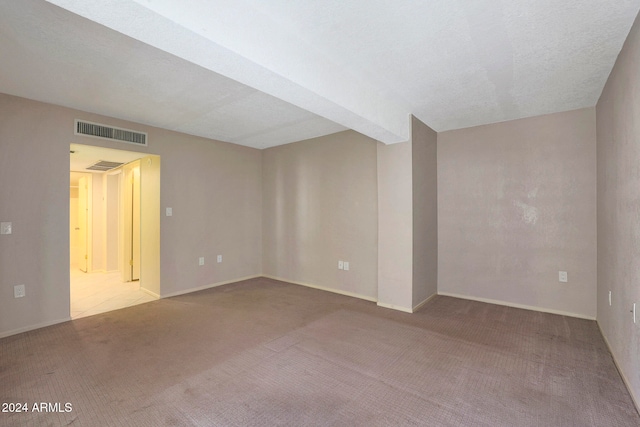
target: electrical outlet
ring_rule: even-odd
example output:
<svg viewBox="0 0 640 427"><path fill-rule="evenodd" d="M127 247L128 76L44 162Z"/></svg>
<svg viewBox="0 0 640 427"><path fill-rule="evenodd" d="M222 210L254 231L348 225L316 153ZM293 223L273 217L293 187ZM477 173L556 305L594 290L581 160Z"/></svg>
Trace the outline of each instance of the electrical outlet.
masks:
<svg viewBox="0 0 640 427"><path fill-rule="evenodd" d="M204 257L200 257L199 260L199 266L203 266L205 263Z"/></svg>
<svg viewBox="0 0 640 427"><path fill-rule="evenodd" d="M217 255L217 263L222 263L222 255Z"/></svg>
<svg viewBox="0 0 640 427"><path fill-rule="evenodd" d="M349 270L349 263L348 261L344 261L343 266L344 270L347 271Z"/></svg>
<svg viewBox="0 0 640 427"><path fill-rule="evenodd" d="M1 222L0 225L0 234L4 235L8 235L12 234L12 223L10 222Z"/></svg>
<svg viewBox="0 0 640 427"><path fill-rule="evenodd" d="M166 210L166 216L168 217L172 216L172 209L171 207L167 207Z"/></svg>
<svg viewBox="0 0 640 427"><path fill-rule="evenodd" d="M568 275L566 271L559 271L559 282L563 282L564 283L568 282Z"/></svg>
<svg viewBox="0 0 640 427"><path fill-rule="evenodd" d="M340 260L338 262L338 268L339 270L343 270L344 268L344 262Z"/></svg>
<svg viewBox="0 0 640 427"><path fill-rule="evenodd" d="M26 294L25 285L17 285L15 286L14 287L14 298L20 298L25 296Z"/></svg>

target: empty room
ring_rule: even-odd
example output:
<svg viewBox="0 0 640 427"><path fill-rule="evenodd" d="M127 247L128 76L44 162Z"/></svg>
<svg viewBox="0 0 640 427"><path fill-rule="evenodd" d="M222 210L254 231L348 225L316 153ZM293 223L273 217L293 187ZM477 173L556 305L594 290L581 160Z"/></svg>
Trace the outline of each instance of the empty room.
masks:
<svg viewBox="0 0 640 427"><path fill-rule="evenodd" d="M284 1L0 0L0 426L350 426L640 426L640 222L640 0L498 1Z"/></svg>

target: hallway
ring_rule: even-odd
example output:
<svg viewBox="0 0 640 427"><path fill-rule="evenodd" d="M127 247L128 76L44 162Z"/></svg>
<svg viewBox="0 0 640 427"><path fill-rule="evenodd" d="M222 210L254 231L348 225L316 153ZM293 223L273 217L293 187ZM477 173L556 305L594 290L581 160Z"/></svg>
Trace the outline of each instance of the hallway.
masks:
<svg viewBox="0 0 640 427"><path fill-rule="evenodd" d="M120 272L100 273L85 273L77 269L71 269L70 277L71 307L70 314L72 319L76 319L148 302L158 300L155 297L141 290L139 281L127 282L122 282Z"/></svg>

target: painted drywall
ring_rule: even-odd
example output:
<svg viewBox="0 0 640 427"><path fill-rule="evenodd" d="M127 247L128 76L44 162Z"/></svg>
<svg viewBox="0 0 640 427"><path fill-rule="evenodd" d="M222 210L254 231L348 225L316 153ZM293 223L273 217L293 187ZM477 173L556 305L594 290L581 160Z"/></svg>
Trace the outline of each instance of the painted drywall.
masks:
<svg viewBox="0 0 640 427"><path fill-rule="evenodd" d="M597 317L598 323L636 403L640 408L640 155L640 18L636 18L634 25L612 71L596 107L597 123L597 163L598 185L597 193L598 241L598 260L597 265L598 277L597 298L598 304ZM635 301L637 305L637 324L633 323L632 305ZM610 290L612 294L612 305L608 300Z"/></svg>
<svg viewBox="0 0 640 427"><path fill-rule="evenodd" d="M390 145L377 144L378 191L378 305L409 312L413 310L413 211L412 156L412 146L411 141Z"/></svg>
<svg viewBox="0 0 640 427"><path fill-rule="evenodd" d="M259 150L187 135L7 95L0 95L0 221L13 221L14 234L0 236L0 336L64 320L69 318L69 170L69 143L93 145L159 155L162 161L161 178L161 205L173 208L173 217L160 217L161 241L161 295L166 295L184 292L213 284L261 274L261 190L261 154ZM75 118L147 132L149 136L149 148L73 135L73 124ZM26 298L13 299L13 285L26 284ZM214 262L217 253L225 256L221 265ZM205 256L206 265L198 267L198 256Z"/></svg>
<svg viewBox="0 0 640 427"><path fill-rule="evenodd" d="M69 209L70 215L69 231L70 247L70 268L78 268L78 261L77 263L79 248L77 235L78 219L78 188L71 188L69 193L70 197Z"/></svg>
<svg viewBox="0 0 640 427"><path fill-rule="evenodd" d="M413 286L412 307L417 307L437 292L437 256L438 252L437 217L437 133L416 118L412 116L411 123L412 157L413 211Z"/></svg>
<svg viewBox="0 0 640 427"><path fill-rule="evenodd" d="M63 320L69 317L69 237L66 231L69 223L69 158L68 139L66 145L48 142L66 139L72 131L67 128L66 132L59 127L59 123L64 121L64 113L59 109L0 94L0 221L10 221L13 225L12 235L0 235L0 334L16 329ZM24 283L27 296L14 300L13 286Z"/></svg>
<svg viewBox="0 0 640 427"><path fill-rule="evenodd" d="M91 241L92 246L90 262L91 261L90 272L105 272L106 267L105 262L105 233L106 229L105 212L105 198L103 180L103 174L92 174L91 185L92 185L91 200L92 208L90 209L92 221L91 231L92 235Z"/></svg>
<svg viewBox="0 0 640 427"><path fill-rule="evenodd" d="M119 212L119 175L104 175L105 195L105 255L105 263L106 271L118 271L118 232L119 226L118 222Z"/></svg>
<svg viewBox="0 0 640 427"><path fill-rule="evenodd" d="M438 134L438 292L590 318L596 317L596 153L595 108L572 111L453 131ZM560 270L568 272L568 283L559 283L558 274Z"/></svg>
<svg viewBox="0 0 640 427"><path fill-rule="evenodd" d="M141 242L140 251L140 288L158 296L161 296L161 267L159 263L161 258L160 239L160 219L161 209L160 200L161 160L160 156L146 156L139 161L140 181L140 238Z"/></svg>
<svg viewBox="0 0 640 427"><path fill-rule="evenodd" d="M263 150L263 271L265 275L371 299L377 298L377 201L376 178L376 141L353 131L346 131L335 134ZM338 270L338 260L349 261L350 271Z"/></svg>

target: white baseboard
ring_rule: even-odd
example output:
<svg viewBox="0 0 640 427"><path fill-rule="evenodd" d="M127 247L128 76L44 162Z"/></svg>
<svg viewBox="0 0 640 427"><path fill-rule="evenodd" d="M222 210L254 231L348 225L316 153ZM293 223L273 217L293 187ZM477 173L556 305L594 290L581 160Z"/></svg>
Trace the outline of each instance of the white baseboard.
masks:
<svg viewBox="0 0 640 427"><path fill-rule="evenodd" d="M625 375L624 371L621 368L618 362L614 352L606 336L603 332L599 322L596 322L600 331L601 335L603 338L612 356L615 365L628 391L635 406L637 412L640 413L640 399L634 395L633 390L630 383Z"/></svg>
<svg viewBox="0 0 640 427"><path fill-rule="evenodd" d="M437 292L433 294L425 299L425 300L413 307L412 312L414 312L415 313L417 311L428 302L432 299L438 295Z"/></svg>
<svg viewBox="0 0 640 427"><path fill-rule="evenodd" d="M182 290L167 294L163 294L158 298L168 298L177 296L208 289L215 287L222 286L228 284L256 278L262 277L262 275L253 275L251 276L241 277L226 281L221 282L217 282L212 284Z"/></svg>
<svg viewBox="0 0 640 427"><path fill-rule="evenodd" d="M2 338L18 334L29 331L46 327L65 322L71 321L71 317L67 317L62 319L46 322L40 323L38 324L16 329L10 331L0 332L0 338Z"/></svg>
<svg viewBox="0 0 640 427"><path fill-rule="evenodd" d="M424 305L433 298L439 294L435 293L430 296L412 308L380 302L377 302L377 305L381 307L400 311L408 313L414 313L420 309Z"/></svg>
<svg viewBox="0 0 640 427"><path fill-rule="evenodd" d="M156 294L156 293L149 290L145 288L141 287L140 286L140 290L153 297L156 298L160 299L160 295Z"/></svg>
<svg viewBox="0 0 640 427"><path fill-rule="evenodd" d="M376 298L371 297L364 295L341 290L337 289L320 286L310 284L302 282L293 281L288 279L267 275L262 275L262 277L302 286L308 287L316 289L330 292L361 299L373 302L377 302Z"/></svg>
<svg viewBox="0 0 640 427"><path fill-rule="evenodd" d="M504 301L478 297L451 293L438 291L438 295L453 297L463 299L476 301L499 305L547 313L555 314L589 320L596 320L595 317L588 316L580 314L545 308L543 307L533 306L520 304Z"/></svg>
<svg viewBox="0 0 640 427"><path fill-rule="evenodd" d="M404 312L407 313L413 313L412 309L407 307L390 304L379 302L376 304L380 307L391 309Z"/></svg>

